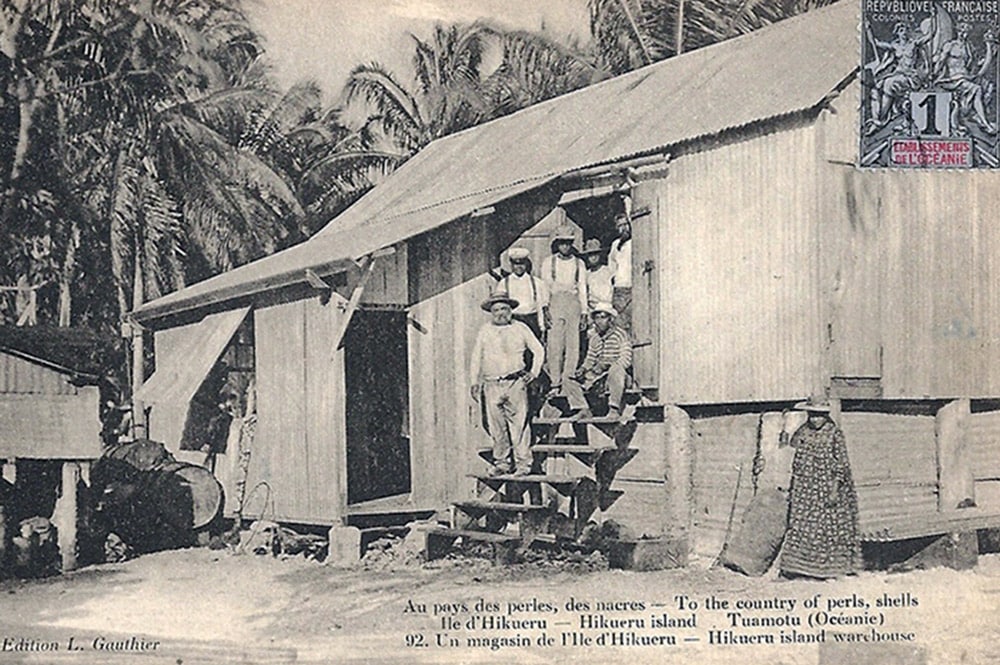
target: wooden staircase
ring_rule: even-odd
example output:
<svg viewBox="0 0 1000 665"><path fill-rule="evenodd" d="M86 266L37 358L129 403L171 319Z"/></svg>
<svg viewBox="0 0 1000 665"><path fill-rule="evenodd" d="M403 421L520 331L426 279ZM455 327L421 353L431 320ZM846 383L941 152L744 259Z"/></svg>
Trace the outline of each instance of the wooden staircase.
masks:
<svg viewBox="0 0 1000 665"><path fill-rule="evenodd" d="M602 522L602 512L615 497L608 487L614 475L637 451L628 447L629 435L641 422L662 419L662 407L647 400L639 390L626 395L627 406L620 417L597 417L578 420L546 415L535 417L531 424L531 447L534 459L531 474L522 476L479 473L469 475L475 480L475 498L452 503L450 525L427 531L426 551L428 560L445 556L456 544L464 547L475 544L488 545L496 563L510 563L522 552L536 544L563 545L577 541L588 522ZM487 465L492 463L491 448L483 448L478 452Z"/></svg>

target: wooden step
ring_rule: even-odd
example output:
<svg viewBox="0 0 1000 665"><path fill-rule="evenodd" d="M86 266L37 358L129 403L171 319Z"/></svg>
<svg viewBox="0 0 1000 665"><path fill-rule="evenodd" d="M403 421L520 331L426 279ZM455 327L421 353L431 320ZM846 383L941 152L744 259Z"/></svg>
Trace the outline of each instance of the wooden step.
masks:
<svg viewBox="0 0 1000 665"><path fill-rule="evenodd" d="M585 425L590 424L597 425L626 424L635 419L634 412L630 413L627 410L626 413L620 416L599 416L578 419L571 416L557 417L538 417L532 420L532 424L538 426L546 426L550 427L565 424L576 424Z"/></svg>
<svg viewBox="0 0 1000 665"><path fill-rule="evenodd" d="M565 485L578 483L586 477L582 476L560 475L533 474L521 476L517 476L510 474L491 476L487 474L469 474L469 477L475 478L486 483L492 482L501 483L509 482L530 483L543 483L553 485Z"/></svg>
<svg viewBox="0 0 1000 665"><path fill-rule="evenodd" d="M463 542L476 541L486 543L492 546L494 561L499 564L505 564L513 562L521 538L514 536L490 532L465 529L457 529L438 527L427 531L425 537L425 549L427 560L433 560L445 556L451 548L457 538L461 538Z"/></svg>
<svg viewBox="0 0 1000 665"><path fill-rule="evenodd" d="M597 446L574 444L536 444L531 447L532 452L545 453L586 454L601 454L615 449L610 446Z"/></svg>
<svg viewBox="0 0 1000 665"><path fill-rule="evenodd" d="M528 504L503 502L497 501L470 500L454 502L453 505L465 511L487 511L513 513L517 513L548 510L547 506Z"/></svg>
<svg viewBox="0 0 1000 665"><path fill-rule="evenodd" d="M464 539L493 543L507 543L519 541L519 537L506 534L467 529L456 529L445 527L436 527L426 531L428 535L456 538L460 537Z"/></svg>

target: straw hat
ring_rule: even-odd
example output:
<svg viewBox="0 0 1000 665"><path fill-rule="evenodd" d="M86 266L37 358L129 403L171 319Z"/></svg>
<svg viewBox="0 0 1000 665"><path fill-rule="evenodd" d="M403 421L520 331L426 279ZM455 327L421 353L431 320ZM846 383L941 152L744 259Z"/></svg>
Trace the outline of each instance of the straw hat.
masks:
<svg viewBox="0 0 1000 665"><path fill-rule="evenodd" d="M598 238L591 238L586 241L583 249L580 253L581 257L592 254L602 254L605 250Z"/></svg>
<svg viewBox="0 0 1000 665"><path fill-rule="evenodd" d="M810 397L808 400L797 403L794 407L794 409L814 413L829 413L831 410L831 406L828 400L818 398L814 397Z"/></svg>
<svg viewBox="0 0 1000 665"><path fill-rule="evenodd" d="M520 303L515 299L511 298L507 292L503 291L496 291L481 303L481 308L485 311L489 312L494 305L500 303L507 303L512 309L516 309Z"/></svg>

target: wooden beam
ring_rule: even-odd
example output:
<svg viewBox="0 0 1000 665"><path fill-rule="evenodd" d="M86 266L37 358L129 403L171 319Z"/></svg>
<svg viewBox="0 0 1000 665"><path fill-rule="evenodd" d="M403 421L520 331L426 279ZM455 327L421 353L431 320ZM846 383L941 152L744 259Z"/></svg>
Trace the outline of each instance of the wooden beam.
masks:
<svg viewBox="0 0 1000 665"><path fill-rule="evenodd" d="M0 465L0 469L2 469L2 479L13 485L16 481L16 459L8 459L3 461L2 465Z"/></svg>
<svg viewBox="0 0 1000 665"><path fill-rule="evenodd" d="M376 262L376 257L372 256L367 259L367 266L358 283L353 290L351 297L347 303L344 313L343 319L334 332L332 347L332 354L331 359L341 347L344 335L349 325L354 313L357 309L364 291L365 286L372 275Z"/></svg>
<svg viewBox="0 0 1000 665"><path fill-rule="evenodd" d="M964 503L975 502L974 479L971 458L971 451L968 444L966 433L967 424L971 415L970 399L958 399L944 406L937 412L935 424L938 482L938 507L942 512L958 508Z"/></svg>

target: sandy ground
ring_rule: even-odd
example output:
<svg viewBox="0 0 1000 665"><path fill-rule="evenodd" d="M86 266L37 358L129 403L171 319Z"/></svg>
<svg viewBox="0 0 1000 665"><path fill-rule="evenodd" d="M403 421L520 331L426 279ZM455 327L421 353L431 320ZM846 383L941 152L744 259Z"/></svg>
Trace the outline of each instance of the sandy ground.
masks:
<svg viewBox="0 0 1000 665"><path fill-rule="evenodd" d="M723 569L689 569L645 573L618 571L577 572L536 565L501 568L484 561L453 561L376 570L336 569L301 559L284 560L194 548L148 555L125 563L95 566L49 580L9 581L0 584L0 662L186 663L383 662L416 663L698 663L941 664L1000 662L1000 555L981 555L978 568L967 571L944 569L893 574L879 572L831 582L750 579ZM828 625L824 643L727 646L707 643L710 631L729 628L732 620L723 609L706 610L708 596L731 603L783 604L784 609L749 610L742 614L757 619L787 616L830 622L830 616L873 618L882 622L873 630L913 634L913 640L848 645L831 642L832 632L871 632L874 628ZM617 631L581 630L581 616L594 613L566 610L570 598L594 608L599 601L640 604L601 613L606 618L691 617L677 607L676 597L684 595L698 603L695 628L630 631L641 635L674 634L678 644L651 646L561 646L562 634L590 637ZM467 630L479 601L498 604L495 615L546 622L545 629ZM527 635L533 645L524 648L469 645L468 637ZM832 598L843 606L816 616L801 605L816 596L821 611ZM789 632L788 628L737 628L740 634ZM885 594L911 607L875 608ZM554 638L554 645L536 646L541 634ZM798 633L819 633L802 623ZM41 645L51 643L59 649L40 651ZM560 611L545 613L545 603ZM444 647L434 643L444 633Z"/></svg>

